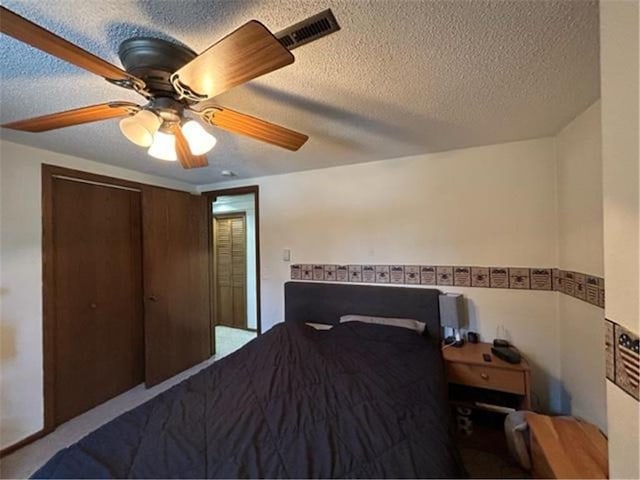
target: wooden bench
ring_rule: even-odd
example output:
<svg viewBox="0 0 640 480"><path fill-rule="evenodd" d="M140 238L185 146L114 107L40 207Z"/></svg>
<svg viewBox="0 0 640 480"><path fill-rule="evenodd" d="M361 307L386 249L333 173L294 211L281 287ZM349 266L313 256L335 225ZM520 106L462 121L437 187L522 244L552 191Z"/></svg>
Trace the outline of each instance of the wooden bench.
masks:
<svg viewBox="0 0 640 480"><path fill-rule="evenodd" d="M554 417L528 412L526 416L530 434L532 468L534 477L539 478L596 478L603 479L608 478L608 465L607 440L597 427L586 422L580 421L572 417Z"/></svg>

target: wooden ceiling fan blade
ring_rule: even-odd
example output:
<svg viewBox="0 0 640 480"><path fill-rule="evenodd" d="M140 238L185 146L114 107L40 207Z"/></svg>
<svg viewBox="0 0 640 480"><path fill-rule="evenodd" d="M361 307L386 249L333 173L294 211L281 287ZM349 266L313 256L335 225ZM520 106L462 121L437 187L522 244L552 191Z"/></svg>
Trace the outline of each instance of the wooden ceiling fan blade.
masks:
<svg viewBox="0 0 640 480"><path fill-rule="evenodd" d="M209 47L202 53L174 73L172 80L174 86L178 92L193 100L198 101L204 100L220 94L231 88L288 65L294 62L294 57L276 38L264 25L257 21L253 20L242 26L218 42Z"/></svg>
<svg viewBox="0 0 640 480"><path fill-rule="evenodd" d="M284 148L289 150L296 151L310 138L306 135L269 122L235 111L221 107L213 107L201 111L202 117L212 125L231 132L240 134Z"/></svg>
<svg viewBox="0 0 640 480"><path fill-rule="evenodd" d="M199 168L208 166L207 158L203 155L199 155L197 156L192 154L187 140L182 131L182 128L176 123L171 130L175 137L175 141L176 153L179 161L183 168L188 169Z"/></svg>
<svg viewBox="0 0 640 480"><path fill-rule="evenodd" d="M128 82L144 87L144 82L112 64L88 52L74 44L11 11L4 7L0 6L0 32L68 62L111 81Z"/></svg>
<svg viewBox="0 0 640 480"><path fill-rule="evenodd" d="M4 124L1 127L17 130L31 132L40 132L93 122L124 116L128 115L140 109L138 105L128 102L109 102L46 115Z"/></svg>

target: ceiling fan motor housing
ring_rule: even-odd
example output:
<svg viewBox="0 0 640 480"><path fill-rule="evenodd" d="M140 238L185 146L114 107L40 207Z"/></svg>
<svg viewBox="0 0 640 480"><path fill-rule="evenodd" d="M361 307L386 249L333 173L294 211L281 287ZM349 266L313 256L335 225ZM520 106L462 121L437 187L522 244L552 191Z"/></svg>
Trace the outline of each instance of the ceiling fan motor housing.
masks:
<svg viewBox="0 0 640 480"><path fill-rule="evenodd" d="M169 128L176 124L180 125L184 111L184 105L178 101L168 97L155 97L149 104L149 108L158 114L158 115L162 120L163 127Z"/></svg>
<svg viewBox="0 0 640 480"><path fill-rule="evenodd" d="M148 90L153 97L174 97L176 93L170 81L170 75L195 58L197 54L187 47L161 39L149 37L137 37L125 40L120 44L118 54L122 64L127 72L144 81Z"/></svg>
<svg viewBox="0 0 640 480"><path fill-rule="evenodd" d="M184 105L178 101L168 97L158 97L153 99L152 99L148 107L155 112L162 120L161 130L170 130L175 124L180 125L184 110Z"/></svg>

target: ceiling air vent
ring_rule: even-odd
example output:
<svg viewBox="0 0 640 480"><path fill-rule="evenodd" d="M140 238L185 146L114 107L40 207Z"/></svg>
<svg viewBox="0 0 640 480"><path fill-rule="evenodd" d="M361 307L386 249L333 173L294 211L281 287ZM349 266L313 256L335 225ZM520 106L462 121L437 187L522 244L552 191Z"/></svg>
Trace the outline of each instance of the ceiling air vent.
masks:
<svg viewBox="0 0 640 480"><path fill-rule="evenodd" d="M340 30L340 28L331 10L328 9L324 11L306 19L275 34L276 37L284 47L290 50Z"/></svg>

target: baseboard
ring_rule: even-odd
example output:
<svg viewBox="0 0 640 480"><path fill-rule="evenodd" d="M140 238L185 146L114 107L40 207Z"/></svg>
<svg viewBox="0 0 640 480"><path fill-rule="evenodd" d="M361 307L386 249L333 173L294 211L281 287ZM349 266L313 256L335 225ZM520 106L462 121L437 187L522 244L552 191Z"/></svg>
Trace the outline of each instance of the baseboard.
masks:
<svg viewBox="0 0 640 480"><path fill-rule="evenodd" d="M54 429L46 429L44 428L9 446L0 449L0 459L39 439L51 432Z"/></svg>

